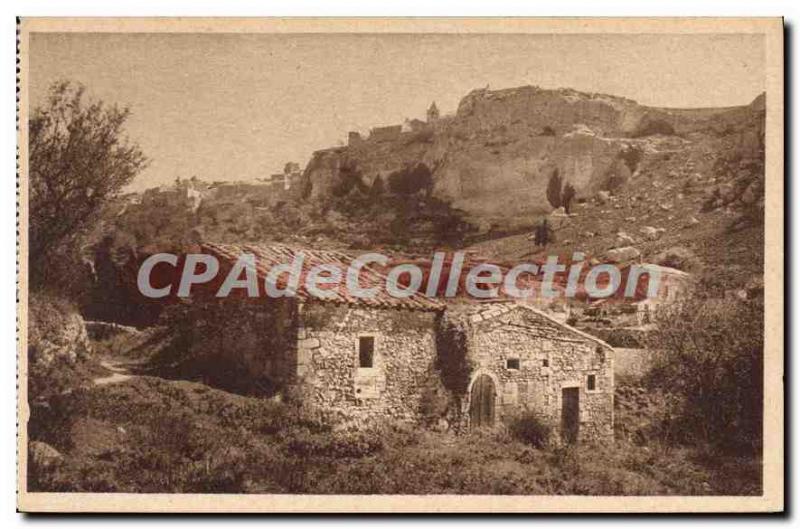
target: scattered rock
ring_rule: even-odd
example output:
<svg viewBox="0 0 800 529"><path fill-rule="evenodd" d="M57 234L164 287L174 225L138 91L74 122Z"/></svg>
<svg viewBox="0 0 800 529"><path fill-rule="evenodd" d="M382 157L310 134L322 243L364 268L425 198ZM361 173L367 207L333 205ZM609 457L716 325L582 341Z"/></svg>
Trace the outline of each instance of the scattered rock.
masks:
<svg viewBox="0 0 800 529"><path fill-rule="evenodd" d="M657 264L681 270L687 272L691 272L699 267L699 260L692 251L687 248L681 246L677 246L668 249L657 255L654 260Z"/></svg>
<svg viewBox="0 0 800 529"><path fill-rule="evenodd" d="M624 232L621 232L617 233L616 238L618 244L624 244L628 245L636 243L635 242L635 240L628 234Z"/></svg>
<svg viewBox="0 0 800 529"><path fill-rule="evenodd" d="M672 209L673 206L670 204L663 203L659 203L658 207L662 210L664 211L668 211Z"/></svg>
<svg viewBox="0 0 800 529"><path fill-rule="evenodd" d="M607 261L614 263L626 262L627 261L632 261L639 258L641 254L639 250L631 246L610 249L605 255Z"/></svg>
<svg viewBox="0 0 800 529"><path fill-rule="evenodd" d="M596 197L597 201L601 204L604 204L610 200L610 193L607 191L602 190L597 193Z"/></svg>
<svg viewBox="0 0 800 529"><path fill-rule="evenodd" d="M548 222L553 229L559 229L567 225L571 222L570 216L566 213L563 207L560 207L551 212L548 218Z"/></svg>
<svg viewBox="0 0 800 529"><path fill-rule="evenodd" d="M659 239L661 235L665 232L665 228L657 228L650 226L645 226L640 230L645 236L649 240L655 240Z"/></svg>
<svg viewBox="0 0 800 529"><path fill-rule="evenodd" d="M686 226L693 226L699 224L700 222L696 217L692 216L688 219Z"/></svg>

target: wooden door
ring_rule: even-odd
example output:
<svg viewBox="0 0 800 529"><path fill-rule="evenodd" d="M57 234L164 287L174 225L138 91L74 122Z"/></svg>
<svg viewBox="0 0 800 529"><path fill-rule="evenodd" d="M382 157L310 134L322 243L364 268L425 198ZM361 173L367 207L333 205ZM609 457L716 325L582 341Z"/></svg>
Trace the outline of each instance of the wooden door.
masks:
<svg viewBox="0 0 800 529"><path fill-rule="evenodd" d="M579 388L562 388L562 395L561 420L561 434L564 441L571 444L576 442L578 438L579 428Z"/></svg>
<svg viewBox="0 0 800 529"><path fill-rule="evenodd" d="M470 423L472 427L478 427L493 426L495 417L495 398L496 394L494 382L489 376L484 374L477 378L473 384L470 396Z"/></svg>

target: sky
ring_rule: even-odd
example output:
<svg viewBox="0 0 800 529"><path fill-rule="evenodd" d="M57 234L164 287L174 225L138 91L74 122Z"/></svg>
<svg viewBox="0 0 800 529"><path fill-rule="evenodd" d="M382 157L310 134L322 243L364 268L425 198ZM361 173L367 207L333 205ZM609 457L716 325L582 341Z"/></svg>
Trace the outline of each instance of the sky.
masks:
<svg viewBox="0 0 800 529"><path fill-rule="evenodd" d="M132 113L126 126L128 137L140 145L151 163L130 186L138 190L193 176L206 180L250 180L281 171L285 163L292 160L304 166L313 151L343 143L349 130L368 131L371 127L401 123L407 118L424 118L427 107L435 100L443 114L454 113L460 99L474 88L496 89L527 85L549 88L565 87L626 97L645 105L684 108L745 105L765 89L764 43L761 35L592 35L470 34L171 34L33 33L30 40L30 105L41 105L52 82L67 80L85 84L88 96L131 108Z"/></svg>

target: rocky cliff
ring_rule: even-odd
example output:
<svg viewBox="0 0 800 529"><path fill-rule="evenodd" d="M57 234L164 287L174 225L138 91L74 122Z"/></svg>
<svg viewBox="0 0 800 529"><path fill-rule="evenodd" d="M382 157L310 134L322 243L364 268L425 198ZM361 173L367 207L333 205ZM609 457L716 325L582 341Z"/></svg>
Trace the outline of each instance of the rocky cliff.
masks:
<svg viewBox="0 0 800 529"><path fill-rule="evenodd" d="M416 121L409 131L382 129L364 139L352 134L348 146L316 151L302 176L307 198L324 200L355 175L363 188L371 187L378 178L383 182L409 167L423 164L432 174L432 194L466 213L471 221L482 227L502 225L506 228L530 224L535 217L552 209L546 198L547 183L555 171L576 189L578 199L622 185L637 171L639 165L666 152L689 150L694 146L723 137L732 138L745 149L763 149L763 94L748 106L717 109L667 109L642 106L631 100L607 95L583 93L568 89L548 90L528 86L494 91L483 89L473 91L462 99L455 114L427 123Z"/></svg>

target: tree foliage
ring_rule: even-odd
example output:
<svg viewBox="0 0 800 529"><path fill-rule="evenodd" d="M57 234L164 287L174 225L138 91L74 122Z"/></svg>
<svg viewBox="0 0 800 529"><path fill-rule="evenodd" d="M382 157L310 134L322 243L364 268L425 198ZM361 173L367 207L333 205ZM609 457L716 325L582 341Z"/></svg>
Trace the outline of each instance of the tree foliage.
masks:
<svg viewBox="0 0 800 529"><path fill-rule="evenodd" d="M575 196L576 192L574 186L569 182L564 185L561 198L561 203L565 210L566 215L570 213L571 203Z"/></svg>
<svg viewBox="0 0 800 529"><path fill-rule="evenodd" d="M147 162L139 146L128 142L123 135L123 127L130 114L128 109L105 105L102 101L86 101L84 88L64 81L52 86L46 104L33 110L29 124L29 242L31 287L36 288L59 280L54 275L64 267L58 261L75 252L81 238L92 225L108 200L113 197L143 169Z"/></svg>
<svg viewBox="0 0 800 529"><path fill-rule="evenodd" d="M562 188L562 179L557 168L555 168L552 173L549 179L546 191L546 197L553 208L559 208L562 204L561 200L562 198L561 192Z"/></svg>
<svg viewBox="0 0 800 529"><path fill-rule="evenodd" d="M425 163L419 163L391 173L388 177L388 185L391 192L396 194L407 195L415 194L422 191L428 196L433 189L433 177L430 169Z"/></svg>
<svg viewBox="0 0 800 529"><path fill-rule="evenodd" d="M679 397L680 405L670 429L670 435L687 442L700 442L726 449L756 451L760 449L762 441L763 367L763 300L736 301L698 298L687 300L660 310L656 315L657 330L653 333L651 347L662 352L660 360L649 376L651 383Z"/></svg>

